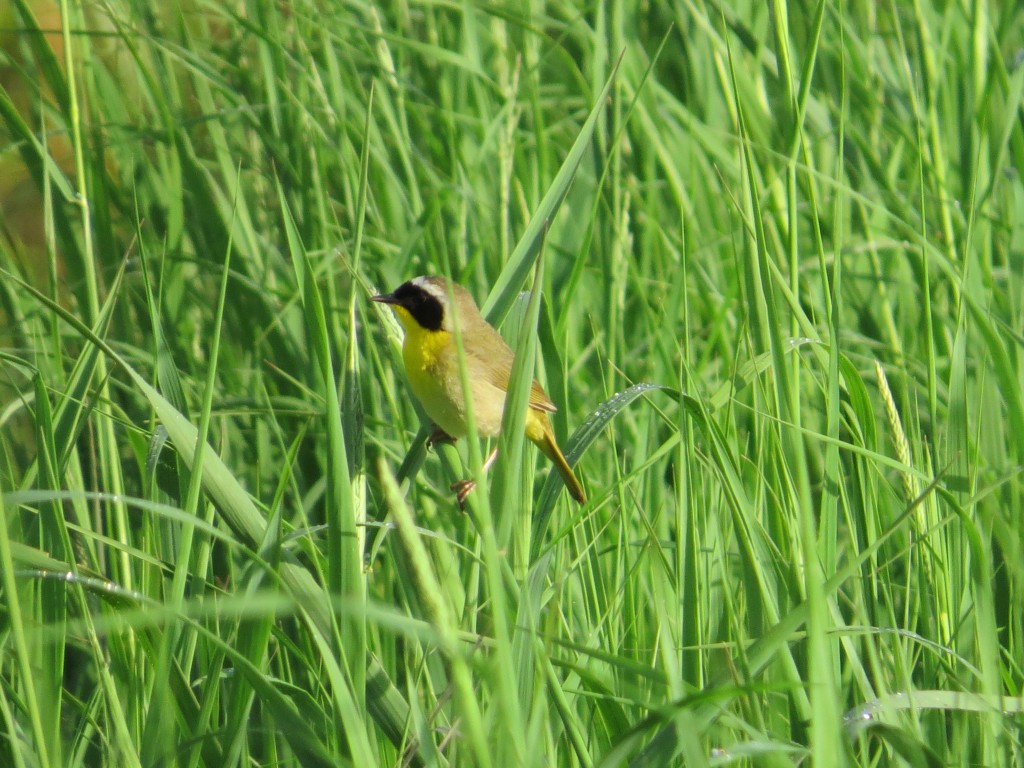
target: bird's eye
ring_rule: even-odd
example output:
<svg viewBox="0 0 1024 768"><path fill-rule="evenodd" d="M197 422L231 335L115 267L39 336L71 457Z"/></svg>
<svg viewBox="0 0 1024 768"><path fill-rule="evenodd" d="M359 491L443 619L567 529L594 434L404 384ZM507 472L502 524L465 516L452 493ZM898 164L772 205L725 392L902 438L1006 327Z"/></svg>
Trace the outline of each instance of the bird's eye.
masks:
<svg viewBox="0 0 1024 768"><path fill-rule="evenodd" d="M413 287L409 281L401 285L394 293L395 297L401 300L404 305L411 306L422 301L422 292Z"/></svg>

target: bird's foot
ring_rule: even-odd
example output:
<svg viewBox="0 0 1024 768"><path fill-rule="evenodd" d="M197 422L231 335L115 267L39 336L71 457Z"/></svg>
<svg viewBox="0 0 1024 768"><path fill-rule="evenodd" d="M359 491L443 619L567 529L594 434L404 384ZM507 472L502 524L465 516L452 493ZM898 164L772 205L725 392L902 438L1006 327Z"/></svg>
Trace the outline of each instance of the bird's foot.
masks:
<svg viewBox="0 0 1024 768"><path fill-rule="evenodd" d="M456 492L457 500L461 510L465 510L465 501L477 484L474 480L464 480L451 484L450 489ZM494 448L482 465L482 471L487 472L495 462L498 454L498 449Z"/></svg>
<svg viewBox="0 0 1024 768"><path fill-rule="evenodd" d="M463 480L451 484L450 489L455 492L457 501L461 510L465 511L465 502L469 495L475 488L477 484L474 480Z"/></svg>
<svg viewBox="0 0 1024 768"><path fill-rule="evenodd" d="M431 448L436 444L445 443L454 444L457 439L446 432L435 424L433 430L427 439L427 446Z"/></svg>

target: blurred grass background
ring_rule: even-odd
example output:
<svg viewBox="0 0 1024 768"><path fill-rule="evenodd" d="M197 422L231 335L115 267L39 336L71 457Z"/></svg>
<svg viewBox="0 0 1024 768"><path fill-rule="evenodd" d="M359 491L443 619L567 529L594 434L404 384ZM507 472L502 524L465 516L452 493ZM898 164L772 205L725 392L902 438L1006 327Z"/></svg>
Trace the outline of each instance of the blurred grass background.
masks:
<svg viewBox="0 0 1024 768"><path fill-rule="evenodd" d="M1007 765L1021 763L1024 403L1024 208L1022 115L1024 8L1012 3L727 2L429 3L12 0L0 10L0 673L0 764L16 766L453 765ZM589 489L584 508L545 487L548 468L528 446L522 473L499 472L463 515L447 487L480 465L477 445L426 452L423 428L402 377L394 323L366 297L422 273L451 274L488 305L515 346L517 324L536 322L537 368L559 410L554 423ZM536 318L521 297L538 263L543 300Z"/></svg>

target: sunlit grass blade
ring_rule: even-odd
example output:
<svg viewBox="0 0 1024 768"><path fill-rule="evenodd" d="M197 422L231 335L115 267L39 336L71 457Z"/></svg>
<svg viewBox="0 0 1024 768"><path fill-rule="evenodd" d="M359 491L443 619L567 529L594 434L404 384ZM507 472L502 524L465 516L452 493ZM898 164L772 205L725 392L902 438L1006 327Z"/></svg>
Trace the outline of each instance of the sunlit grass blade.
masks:
<svg viewBox="0 0 1024 768"><path fill-rule="evenodd" d="M670 387L656 384L640 383L614 395L596 408L577 428L564 446L564 453L569 466L574 468L592 444L600 438L603 432L616 417L635 400L646 393L660 390L671 391ZM563 482L557 472L552 471L545 482L534 513L534 526L533 541L535 547L542 541L547 522Z"/></svg>
<svg viewBox="0 0 1024 768"><path fill-rule="evenodd" d="M525 498L522 492L521 473L525 440L524 432L533 379L537 345L536 329L540 311L543 262L538 259L527 309L522 320L506 397L501 433L497 447L501 460L496 464L491 485L492 505L498 517L497 543L502 550L510 549L513 562L513 572L523 576L525 572L529 541L523 537L529 535L529 505L515 503L517 499L524 502Z"/></svg>
<svg viewBox="0 0 1024 768"><path fill-rule="evenodd" d="M535 254L543 244L546 231L565 198L585 154L589 151L594 130L614 83L621 57L611 71L603 88L594 101L593 106L560 168L536 210L532 212L530 219L514 250L497 278L486 301L481 305L481 311L492 324L499 325L506 315L520 288L524 283L533 264Z"/></svg>

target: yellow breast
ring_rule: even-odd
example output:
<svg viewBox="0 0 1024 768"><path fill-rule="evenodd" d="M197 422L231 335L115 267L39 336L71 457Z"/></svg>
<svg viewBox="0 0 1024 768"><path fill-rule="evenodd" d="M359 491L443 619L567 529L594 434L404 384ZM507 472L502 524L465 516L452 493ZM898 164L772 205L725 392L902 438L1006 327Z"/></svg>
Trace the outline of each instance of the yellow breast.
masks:
<svg viewBox="0 0 1024 768"><path fill-rule="evenodd" d="M452 437L464 437L467 430L464 413L464 403L453 339L448 331L427 331L410 318L410 323L404 323L406 335L403 347L403 360L411 389L431 419Z"/></svg>

